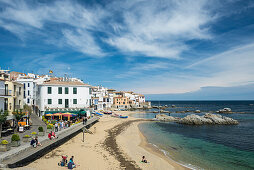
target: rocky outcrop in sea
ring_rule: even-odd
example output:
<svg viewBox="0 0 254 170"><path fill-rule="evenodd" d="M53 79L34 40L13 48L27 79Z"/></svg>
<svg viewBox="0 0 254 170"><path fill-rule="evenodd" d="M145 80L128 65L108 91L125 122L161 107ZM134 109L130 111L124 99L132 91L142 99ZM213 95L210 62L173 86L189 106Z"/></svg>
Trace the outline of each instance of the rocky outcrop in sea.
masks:
<svg viewBox="0 0 254 170"><path fill-rule="evenodd" d="M214 125L218 124L223 125L234 125L238 124L238 121L228 117L217 114L206 113L205 115L201 116L193 114L187 116L183 118L174 117L163 114L156 115L156 120L165 121L169 121L176 122L181 124L196 125L204 125L209 124Z"/></svg>

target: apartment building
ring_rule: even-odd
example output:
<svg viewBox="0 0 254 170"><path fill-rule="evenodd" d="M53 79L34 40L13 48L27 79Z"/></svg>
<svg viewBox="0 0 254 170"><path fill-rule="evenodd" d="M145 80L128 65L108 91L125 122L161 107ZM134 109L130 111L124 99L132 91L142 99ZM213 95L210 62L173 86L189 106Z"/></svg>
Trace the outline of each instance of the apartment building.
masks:
<svg viewBox="0 0 254 170"><path fill-rule="evenodd" d="M40 113L40 115L42 115L47 111L77 111L83 109L89 108L91 104L91 89L90 91L91 86L80 81L76 81L68 79L69 80L63 79L51 78L50 80L46 81L45 80L42 84L38 84L38 88L36 94L36 103L38 106Z"/></svg>
<svg viewBox="0 0 254 170"><path fill-rule="evenodd" d="M16 110L23 109L23 90L23 84L17 82L9 81L5 81L5 95L9 96L6 101L8 103L5 103L7 109L10 115L11 114Z"/></svg>

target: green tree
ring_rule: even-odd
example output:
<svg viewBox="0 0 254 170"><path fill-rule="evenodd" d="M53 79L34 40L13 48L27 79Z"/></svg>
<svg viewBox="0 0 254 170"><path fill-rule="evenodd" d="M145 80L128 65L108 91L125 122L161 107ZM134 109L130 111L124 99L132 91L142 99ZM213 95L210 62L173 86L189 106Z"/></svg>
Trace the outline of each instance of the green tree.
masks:
<svg viewBox="0 0 254 170"><path fill-rule="evenodd" d="M15 110L17 111L13 112L13 114L15 117L18 123L19 119L20 121L21 119L25 114L24 111L23 113L21 108L20 110Z"/></svg>
<svg viewBox="0 0 254 170"><path fill-rule="evenodd" d="M7 119L8 113L7 111L0 110L0 138L1 136L2 128L2 124L5 123L6 119Z"/></svg>
<svg viewBox="0 0 254 170"><path fill-rule="evenodd" d="M32 112L32 107L26 104L25 104L23 108L24 113L25 112L28 112L29 114L29 116Z"/></svg>

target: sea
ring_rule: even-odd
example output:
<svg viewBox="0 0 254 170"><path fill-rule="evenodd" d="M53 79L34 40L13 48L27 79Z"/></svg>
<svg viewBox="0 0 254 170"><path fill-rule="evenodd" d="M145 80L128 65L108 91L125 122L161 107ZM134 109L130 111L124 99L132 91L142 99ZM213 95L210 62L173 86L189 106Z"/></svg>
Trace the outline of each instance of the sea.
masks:
<svg viewBox="0 0 254 170"><path fill-rule="evenodd" d="M180 117L184 117L190 114L195 114L202 115L209 112L214 114L218 110L225 108L231 108L233 113L229 114L221 114L224 116L230 117L239 121L239 125L205 125L199 126L178 124L173 122L148 122L140 124L139 128L150 144L163 152L168 159L172 159L181 164L192 169L223 169L227 170L238 169L254 169L254 101L152 101L152 106L169 106L169 108L163 110L170 111L170 116ZM158 111L158 109L151 109L146 111L146 113L137 113L133 115L134 117L151 119L154 118L157 113L153 113L154 111ZM186 113L175 113L178 111L185 111L190 111ZM194 113L195 110L200 110L202 113Z"/></svg>

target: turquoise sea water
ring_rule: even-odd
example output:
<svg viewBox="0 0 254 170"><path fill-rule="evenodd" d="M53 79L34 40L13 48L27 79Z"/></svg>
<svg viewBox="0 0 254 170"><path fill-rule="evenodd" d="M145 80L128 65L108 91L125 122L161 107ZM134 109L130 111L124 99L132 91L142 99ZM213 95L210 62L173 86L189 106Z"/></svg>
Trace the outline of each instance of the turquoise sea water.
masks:
<svg viewBox="0 0 254 170"><path fill-rule="evenodd" d="M169 122L158 122L144 123L139 125L141 132L146 136L149 143L153 144L165 153L169 157L177 161L182 164L186 165L195 169L254 169L254 111L253 107L249 102L245 103L244 102L239 105L239 102L229 102L224 101L223 105L219 106L220 103L213 104L198 102L188 103L188 107L201 108L206 109L210 111L214 111L218 108L230 107L233 111L236 110L242 114L235 113L227 116L237 119L240 123L239 125L227 126L223 125L195 126L185 125ZM153 113L149 113L145 114L136 114L135 117L153 118L156 115ZM171 115L182 117L187 114L171 113ZM175 103L180 109L187 106L183 103L176 104ZM167 105L171 104L169 101Z"/></svg>

